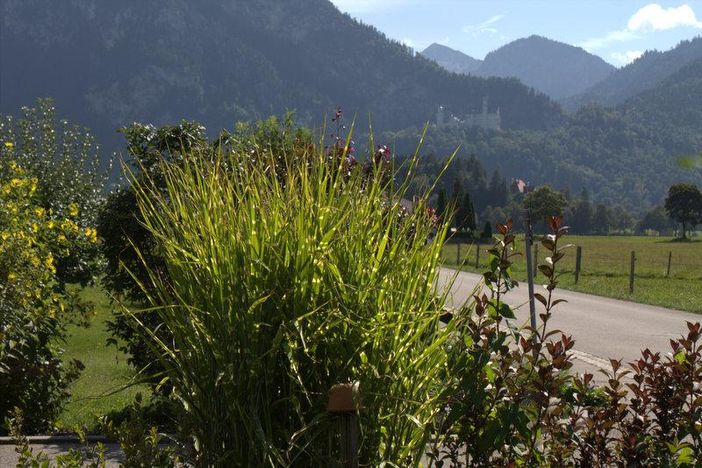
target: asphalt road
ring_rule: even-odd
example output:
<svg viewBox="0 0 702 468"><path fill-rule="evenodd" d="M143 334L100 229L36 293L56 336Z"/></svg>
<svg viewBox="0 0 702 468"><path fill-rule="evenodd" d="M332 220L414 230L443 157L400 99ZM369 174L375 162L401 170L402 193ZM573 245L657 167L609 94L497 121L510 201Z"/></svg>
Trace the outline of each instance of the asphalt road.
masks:
<svg viewBox="0 0 702 468"><path fill-rule="evenodd" d="M648 348L652 351L664 354L670 351L669 340L687 332L686 321L695 322L702 321L702 315L563 290L556 290L553 297L565 299L569 302L557 305L553 311L553 316L549 323L550 328L561 330L575 339L575 369L581 372L591 372L599 368L610 368L608 358L623 359L625 364L640 356L641 350ZM473 291L482 280L481 275L465 272L459 272L452 290L452 305L459 305L472 295ZM516 308L515 314L519 325L529 323L528 294L526 284L520 282L520 287L510 292L506 297L506 302ZM449 269L441 269L439 284L444 286L456 271ZM536 301L537 316L540 311L541 304ZM543 288L539 285L535 285L535 292Z"/></svg>

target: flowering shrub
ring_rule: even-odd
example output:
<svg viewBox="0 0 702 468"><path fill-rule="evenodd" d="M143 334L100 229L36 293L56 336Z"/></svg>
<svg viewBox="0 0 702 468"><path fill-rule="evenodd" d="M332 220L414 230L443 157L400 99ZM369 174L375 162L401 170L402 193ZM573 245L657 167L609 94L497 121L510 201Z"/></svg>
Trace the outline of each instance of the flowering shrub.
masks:
<svg viewBox="0 0 702 468"><path fill-rule="evenodd" d="M14 144L6 141L0 150L0 230L0 420L4 420L15 406L25 413L25 426L29 431L45 429L59 412L67 396L66 387L78 374L82 365L76 361L64 365L61 361L60 341L64 338L67 324L84 319L90 311L89 306L85 304L58 279L56 266L57 258L69 257L73 248L85 248L96 243L96 230L92 227L80 227L80 208L73 204L68 206L66 216L58 216L41 206L37 192L40 181L14 160Z"/></svg>
<svg viewBox="0 0 702 468"><path fill-rule="evenodd" d="M109 168L102 169L98 146L87 131L58 118L53 102L49 99L39 99L34 107L22 107L20 117L0 115L0 142L10 142L14 144L12 159L27 172L25 177L34 178L36 187L33 194L34 203L57 218L69 219L82 229L95 226L97 214L103 202L103 188L106 182ZM70 249L65 249L55 256L53 264L60 282L85 284L93 281L98 272L99 262L97 243L73 244Z"/></svg>

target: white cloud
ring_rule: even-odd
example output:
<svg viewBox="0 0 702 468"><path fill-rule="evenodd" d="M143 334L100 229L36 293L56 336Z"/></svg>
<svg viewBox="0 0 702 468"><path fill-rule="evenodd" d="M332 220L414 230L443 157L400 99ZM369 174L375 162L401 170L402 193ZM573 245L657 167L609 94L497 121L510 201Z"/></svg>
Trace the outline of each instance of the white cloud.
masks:
<svg viewBox="0 0 702 468"><path fill-rule="evenodd" d="M403 38L400 42L405 45L413 49L416 49L416 43L410 38Z"/></svg>
<svg viewBox="0 0 702 468"><path fill-rule="evenodd" d="M643 54L643 51L637 50L631 50L623 52L614 52L610 55L613 60L618 63L622 65L628 64L632 62L638 58Z"/></svg>
<svg viewBox="0 0 702 468"><path fill-rule="evenodd" d="M702 28L702 21L697 20L695 13L689 5L685 4L678 7L663 8L658 4L653 3L645 6L638 10L628 21L628 30L633 31L656 31L672 29L679 27L687 27Z"/></svg>
<svg viewBox="0 0 702 468"><path fill-rule="evenodd" d="M687 3L677 7L663 8L659 4L651 3L637 10L629 19L625 28L621 30L609 32L603 36L591 38L579 45L589 51L601 48L615 42L625 42L641 38L643 33L671 29L681 27L689 27L702 28L702 21L698 21L693 10Z"/></svg>
<svg viewBox="0 0 702 468"><path fill-rule="evenodd" d="M601 48L613 42L623 42L637 39L641 37L641 36L628 30L624 30L620 31L612 31L603 36L588 39L579 46L589 51Z"/></svg>
<svg viewBox="0 0 702 468"><path fill-rule="evenodd" d="M484 21L480 23L471 25L467 25L462 28L463 32L470 33L474 37L484 34L494 34L498 32L498 30L492 26L504 17L503 13L498 15L495 15Z"/></svg>

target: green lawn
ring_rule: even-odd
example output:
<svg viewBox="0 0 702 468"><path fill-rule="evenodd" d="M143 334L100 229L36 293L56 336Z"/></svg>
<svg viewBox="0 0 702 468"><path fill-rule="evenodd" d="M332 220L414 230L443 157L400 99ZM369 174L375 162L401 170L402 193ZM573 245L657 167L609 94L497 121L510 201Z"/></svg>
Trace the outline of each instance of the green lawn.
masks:
<svg viewBox="0 0 702 468"><path fill-rule="evenodd" d="M671 238L624 236L566 236L564 241L582 247L581 275L577 285L574 280L576 248L571 248L559 265L560 271L564 273L559 286L566 289L700 313L702 313L702 241L684 242L672 242ZM488 244L482 245L479 269L475 268L475 247L468 244L462 244L460 248L462 268L467 271L482 272L486 267ZM444 264L453 267L457 265L457 245L449 244L443 250ZM525 258L521 255L515 257L514 274L518 280L526 280ZM634 295L629 294L630 253L633 249L636 254ZM670 277L666 277L669 252L672 253ZM544 249L539 245L539 261L543 264ZM522 238L516 243L523 251L524 243ZM537 284L543 277L538 273L536 278Z"/></svg>
<svg viewBox="0 0 702 468"><path fill-rule="evenodd" d="M84 297L96 305L96 314L89 328L71 327L69 337L65 346L66 352L64 356L66 360L77 359L83 362L85 368L81 376L71 387L72 396L59 420L59 426L72 426L76 425L87 426L90 431L95 428L99 417L113 410L118 410L127 406L138 391L148 396L149 390L145 385L135 386L119 391L129 383L135 372L127 365L127 356L119 351L113 346L107 346L106 341L109 336L105 323L111 317L109 299L99 287L90 287L83 291Z"/></svg>

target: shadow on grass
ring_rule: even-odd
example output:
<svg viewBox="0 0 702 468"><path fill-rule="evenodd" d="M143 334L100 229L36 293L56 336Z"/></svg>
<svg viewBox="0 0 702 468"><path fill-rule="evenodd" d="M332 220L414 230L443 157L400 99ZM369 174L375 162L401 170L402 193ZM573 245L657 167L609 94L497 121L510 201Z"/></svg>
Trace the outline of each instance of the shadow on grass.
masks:
<svg viewBox="0 0 702 468"><path fill-rule="evenodd" d="M702 239L680 238L674 238L672 239L655 241L655 243L670 244L684 243L685 244L702 243Z"/></svg>

